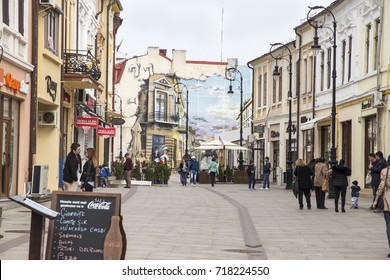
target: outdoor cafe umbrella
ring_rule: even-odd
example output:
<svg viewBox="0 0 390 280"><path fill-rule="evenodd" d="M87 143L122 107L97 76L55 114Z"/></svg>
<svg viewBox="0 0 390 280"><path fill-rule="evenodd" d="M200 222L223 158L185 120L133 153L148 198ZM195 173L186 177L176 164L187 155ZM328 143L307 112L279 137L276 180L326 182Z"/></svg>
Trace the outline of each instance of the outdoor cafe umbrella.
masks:
<svg viewBox="0 0 390 280"><path fill-rule="evenodd" d="M243 147L240 146L231 142L219 138L219 139L206 142L203 143L199 146L194 148L194 150L248 150L247 148Z"/></svg>

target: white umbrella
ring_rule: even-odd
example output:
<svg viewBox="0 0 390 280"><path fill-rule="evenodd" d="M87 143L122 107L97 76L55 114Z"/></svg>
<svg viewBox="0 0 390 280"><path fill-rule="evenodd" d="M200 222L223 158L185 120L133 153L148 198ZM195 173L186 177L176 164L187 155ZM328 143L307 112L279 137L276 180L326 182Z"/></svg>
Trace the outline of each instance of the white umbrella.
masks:
<svg viewBox="0 0 390 280"><path fill-rule="evenodd" d="M228 141L220 139L216 140L202 143L201 146L196 147L193 149L198 150L219 150L223 149L226 150L248 150L247 148L243 147Z"/></svg>
<svg viewBox="0 0 390 280"><path fill-rule="evenodd" d="M140 122L136 122L133 127L132 130L132 153L135 155L141 153L141 135L142 129L139 123Z"/></svg>

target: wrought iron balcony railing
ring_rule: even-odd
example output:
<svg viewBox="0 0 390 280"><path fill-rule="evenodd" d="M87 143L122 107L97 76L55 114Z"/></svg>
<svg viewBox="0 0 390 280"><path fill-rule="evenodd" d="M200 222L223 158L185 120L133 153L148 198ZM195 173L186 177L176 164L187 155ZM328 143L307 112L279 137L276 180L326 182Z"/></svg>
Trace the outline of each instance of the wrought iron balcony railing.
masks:
<svg viewBox="0 0 390 280"><path fill-rule="evenodd" d="M96 80L99 80L101 76L100 64L92 54L89 50L85 50L81 51L81 50L76 51L72 50L69 50L64 53L64 61L65 59L64 70L65 74L85 74L89 75Z"/></svg>

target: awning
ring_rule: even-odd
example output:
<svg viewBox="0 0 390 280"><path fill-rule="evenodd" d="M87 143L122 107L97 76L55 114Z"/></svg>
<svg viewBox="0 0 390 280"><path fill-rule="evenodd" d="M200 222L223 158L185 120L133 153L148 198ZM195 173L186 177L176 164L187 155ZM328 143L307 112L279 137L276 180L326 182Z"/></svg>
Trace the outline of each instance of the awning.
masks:
<svg viewBox="0 0 390 280"><path fill-rule="evenodd" d="M328 116L324 116L316 118L313 119L304 123L300 124L300 130L306 130L313 129L317 122L322 121L320 120L330 119L331 117L329 114Z"/></svg>

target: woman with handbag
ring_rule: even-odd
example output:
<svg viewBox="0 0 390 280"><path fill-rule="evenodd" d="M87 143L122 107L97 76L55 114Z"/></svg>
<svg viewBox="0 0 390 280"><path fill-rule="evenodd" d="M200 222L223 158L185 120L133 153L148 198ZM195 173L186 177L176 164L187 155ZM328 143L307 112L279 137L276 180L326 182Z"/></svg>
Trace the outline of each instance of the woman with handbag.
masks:
<svg viewBox="0 0 390 280"><path fill-rule="evenodd" d="M345 161L344 159L340 159L339 164L332 167L332 184L334 188L335 196L335 212L339 212L338 207L338 203L341 193L341 208L342 212L346 212L345 209L346 195L346 191L349 184L348 182L348 178L351 174L351 169L346 166L345 165Z"/></svg>
<svg viewBox="0 0 390 280"><path fill-rule="evenodd" d="M311 177L313 174L313 170L305 163L303 159L298 159L296 162L296 167L294 171L294 174L297 178L299 190L298 197L299 204L300 210L303 210L303 195L305 195L308 210L311 210L311 202L310 198L311 194L311 190L313 186L312 178Z"/></svg>
<svg viewBox="0 0 390 280"><path fill-rule="evenodd" d="M94 148L87 148L86 151L87 162L84 164L83 169L82 177L80 181L82 181L83 182L81 187L82 191L86 191L91 192L93 191L95 181L96 173L96 167L98 166Z"/></svg>
<svg viewBox="0 0 390 280"><path fill-rule="evenodd" d="M384 208L383 210L386 227L387 236L389 248L390 248L390 189L389 185L390 183L390 178L389 173L390 165L386 168L382 169L381 174L381 181L379 185L375 199L372 205L372 208L375 209L377 205L379 198L382 194L383 192L383 200ZM390 258L390 252L386 257Z"/></svg>

